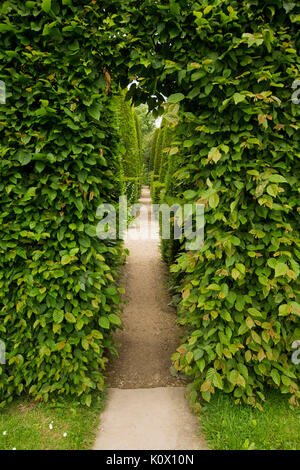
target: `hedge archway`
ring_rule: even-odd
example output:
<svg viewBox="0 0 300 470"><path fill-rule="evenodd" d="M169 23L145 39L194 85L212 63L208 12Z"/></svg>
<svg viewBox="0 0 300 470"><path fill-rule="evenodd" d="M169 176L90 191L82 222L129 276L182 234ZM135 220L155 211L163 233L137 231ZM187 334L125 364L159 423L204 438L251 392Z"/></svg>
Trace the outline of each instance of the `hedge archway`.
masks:
<svg viewBox="0 0 300 470"><path fill-rule="evenodd" d="M91 2L80 0L46 0L28 1L8 0L1 4L1 79L6 83L7 105L1 105L1 168L0 293L1 335L7 339L8 363L2 367L0 378L2 402L25 390L35 396L46 400L61 394L79 395L84 403L90 405L93 390L103 388L103 373L106 364L105 351L113 348L109 331L119 325L118 312L120 300L116 273L122 249L119 242L100 242L95 238L96 208L103 201L115 203L121 191L115 177L119 164L119 137L112 125L111 96L127 86L132 77L139 79L139 86L133 84L127 94L137 105L145 101L158 115L163 113L164 95L173 103L180 103L180 114L176 134L172 196L183 202L202 201L206 206L206 242L202 252L180 252L172 269L180 292L179 315L188 332L185 342L174 356L174 366L192 377L192 401L201 393L207 401L217 387L235 395L237 400L259 406L266 383L281 389L295 404L299 395L299 369L291 360L292 342L299 338L299 305L296 298L299 267L299 237L297 175L299 150L298 107L292 99L293 84L299 76L299 9L295 4L277 0L262 3L257 0L188 2L184 0Z"/></svg>

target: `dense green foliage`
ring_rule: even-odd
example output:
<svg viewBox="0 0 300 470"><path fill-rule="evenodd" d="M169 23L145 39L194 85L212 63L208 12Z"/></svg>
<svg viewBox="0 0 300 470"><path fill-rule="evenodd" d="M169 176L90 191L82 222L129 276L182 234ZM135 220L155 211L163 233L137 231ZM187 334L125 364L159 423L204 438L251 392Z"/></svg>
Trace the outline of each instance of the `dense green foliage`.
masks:
<svg viewBox="0 0 300 470"><path fill-rule="evenodd" d="M152 133L155 131L156 127L155 123L155 119L152 113L150 113L147 104L142 104L135 108L136 115L137 114L141 131L142 136L152 136Z"/></svg>
<svg viewBox="0 0 300 470"><path fill-rule="evenodd" d="M100 241L96 236L96 209L101 202L115 202L119 195L119 137L109 125L113 119L102 62L97 52L100 39L92 34L99 21L91 9L71 8L66 4L59 9L57 2L52 2L52 11L48 7L50 2L39 2L2 2L0 8L1 64L0 79L7 83L7 104L0 105L1 137L0 178L1 203L0 260L0 338L6 341L7 363L0 368L0 396L2 401L24 391L45 400L61 394L81 396L82 402L88 405L91 401L91 392L96 389L102 390L104 383L103 372L106 363L105 350L112 350L110 331L120 324L117 314L120 301L116 277L122 251L118 241Z"/></svg>
<svg viewBox="0 0 300 470"><path fill-rule="evenodd" d="M160 127L156 142L155 153L153 171L154 174L159 175L161 163L163 155L164 144L165 136L165 127Z"/></svg>
<svg viewBox="0 0 300 470"><path fill-rule="evenodd" d="M152 162L151 189L151 195L154 203L159 203L163 193L167 179L172 178L173 174L172 168L172 162L169 158L172 153L171 145L174 139L174 127L178 122L178 115L179 105L166 105L162 121L160 128L156 129L152 137L151 146L150 144L151 154L150 161Z"/></svg>
<svg viewBox="0 0 300 470"><path fill-rule="evenodd" d="M116 108L116 123L120 135L122 147L121 170L121 180L123 189L122 191L128 198L129 203L133 203L136 202L140 194L141 182L141 175L143 166L142 157L142 140L140 127L137 115L130 101L126 101L126 93L122 92L119 96L115 98Z"/></svg>
<svg viewBox="0 0 300 470"><path fill-rule="evenodd" d="M2 2L0 32L2 38L0 79L7 83L7 105L1 108L1 262L1 331L8 340L9 364L3 368L0 381L4 398L29 387L31 394L45 398L52 392L82 394L86 404L91 400L90 389L103 386L104 348L110 347L109 325L119 321L113 313L119 300L114 279L120 251L118 245L93 239L96 207L101 200L115 201L120 192L119 173L121 151L117 133L112 125L109 90L126 89L131 77L142 77L127 92L135 105L146 101L155 116L163 115L164 95L172 105L180 102L179 123L176 127L175 144L168 153L168 169L166 173L166 196L182 202L202 202L206 207L206 235L202 251L185 252L183 242L172 270L177 293L180 322L187 327L186 340L173 357L175 368L190 375L193 401L200 393L207 401L217 387L254 406L263 397L266 383L278 388L295 403L299 394L299 367L291 363L291 343L300 337L297 275L299 271L299 199L297 175L299 171L299 107L291 101L293 83L299 76L299 7L282 0L204 0L201 4L184 0L91 2L66 0L20 1ZM150 161L155 174L159 177L161 157Z"/></svg>
<svg viewBox="0 0 300 470"><path fill-rule="evenodd" d="M149 165L149 172L150 170L153 174L154 169L154 165L156 152L156 146L158 137L160 130L160 128L156 128L154 132L152 137L150 150Z"/></svg>
<svg viewBox="0 0 300 470"><path fill-rule="evenodd" d="M149 184L150 161L151 155L152 147L151 143L153 138L153 134L156 128L155 123L155 119L152 113L149 112L149 108L146 104L142 104L135 108L135 110L138 120L141 133L141 141L143 172L143 184Z"/></svg>
<svg viewBox="0 0 300 470"><path fill-rule="evenodd" d="M299 133L297 123L299 109L291 100L293 82L299 75L299 61L296 50L299 34L293 5L281 7L281 1L267 9L262 5L258 14L256 2L211 2L211 6L196 6L194 13L195 29L200 45L194 58L183 72L190 87L187 97L178 93L170 97L171 102L181 101L184 107L177 133L180 143L173 176L172 195L183 203L197 202L205 204L206 236L202 251L181 252L171 269L179 295L179 321L188 328L185 342L173 356L175 368L193 377L191 386L193 401L200 390L204 399L209 400L217 387L250 404L260 406L259 401L264 399L264 384L270 384L291 396L291 403L296 403L299 396L299 367L291 362L292 342L300 337L299 318L299 285L296 280L299 273L299 222L297 211L299 204Z"/></svg>
<svg viewBox="0 0 300 470"><path fill-rule="evenodd" d="M164 188L164 183L161 183L159 180L159 176L157 175L152 175L151 178L151 196L153 204L159 204L161 199L162 192Z"/></svg>

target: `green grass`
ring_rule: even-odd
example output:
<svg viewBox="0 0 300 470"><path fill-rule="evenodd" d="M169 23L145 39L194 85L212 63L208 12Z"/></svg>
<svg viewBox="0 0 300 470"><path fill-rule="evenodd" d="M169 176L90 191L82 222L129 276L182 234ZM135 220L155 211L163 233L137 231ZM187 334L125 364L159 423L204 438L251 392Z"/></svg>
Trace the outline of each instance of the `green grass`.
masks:
<svg viewBox="0 0 300 470"><path fill-rule="evenodd" d="M225 394L219 393L214 396L210 403L204 406L200 418L202 432L206 438L209 448L217 450L240 450L244 449L269 450L300 450L300 409L290 407L287 397L275 391L269 391L266 396L266 401L263 406L263 412L245 405L235 405L232 397Z"/></svg>
<svg viewBox="0 0 300 470"><path fill-rule="evenodd" d="M0 412L0 450L11 450L15 448L18 450L86 450L92 448L97 431L102 405L89 408L74 404L70 401L66 401L62 404L55 406L47 404L34 402L27 399L19 399L10 404Z"/></svg>
<svg viewBox="0 0 300 470"><path fill-rule="evenodd" d="M300 450L300 409L290 407L286 396L280 394L275 391L269 391L262 412L245 405L235 405L232 397L218 392L212 399L210 403L204 406L200 418L201 428L210 449L223 450L256 449L261 450ZM0 412L0 450L10 450L14 448L18 450L84 450L92 448L99 423L99 417L104 404L89 408L66 401L58 406L35 402L24 398L15 401Z"/></svg>

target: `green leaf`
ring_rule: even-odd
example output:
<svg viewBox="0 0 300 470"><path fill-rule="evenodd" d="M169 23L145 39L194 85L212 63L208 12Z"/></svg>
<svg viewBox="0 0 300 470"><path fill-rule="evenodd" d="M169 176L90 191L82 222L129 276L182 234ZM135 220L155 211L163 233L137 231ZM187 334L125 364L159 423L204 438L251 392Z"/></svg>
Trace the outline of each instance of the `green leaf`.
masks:
<svg viewBox="0 0 300 470"><path fill-rule="evenodd" d="M76 320L74 316L71 312L67 312L65 316L66 320L71 323L76 323Z"/></svg>
<svg viewBox="0 0 300 470"><path fill-rule="evenodd" d="M253 339L256 343L261 344L261 339L259 335L253 330L251 330L251 335Z"/></svg>
<svg viewBox="0 0 300 470"><path fill-rule="evenodd" d="M90 407L92 398L91 394L88 394L85 399L85 405L89 407Z"/></svg>
<svg viewBox="0 0 300 470"><path fill-rule="evenodd" d="M117 294L117 291L115 287L114 286L110 286L105 289L105 293L110 296L113 296Z"/></svg>
<svg viewBox="0 0 300 470"><path fill-rule="evenodd" d="M121 324L121 321L119 317L115 314L109 314L108 317L109 320L112 324L119 325Z"/></svg>
<svg viewBox="0 0 300 470"><path fill-rule="evenodd" d="M203 371L205 367L205 362L204 358L200 358L202 359L196 361L197 366L200 371L200 372L204 372Z"/></svg>
<svg viewBox="0 0 300 470"><path fill-rule="evenodd" d="M192 351L188 351L185 356L185 358L188 364L190 364L193 359L193 353Z"/></svg>
<svg viewBox="0 0 300 470"><path fill-rule="evenodd" d="M3 32L11 31L15 30L14 26L9 24L4 23L0 23L0 33Z"/></svg>
<svg viewBox="0 0 300 470"><path fill-rule="evenodd" d="M40 173L44 170L45 166L45 164L44 163L40 161L36 161L35 164L35 168L38 173Z"/></svg>
<svg viewBox="0 0 300 470"><path fill-rule="evenodd" d="M218 388L222 390L223 388L223 381L221 376L216 370L213 378L213 385Z"/></svg>
<svg viewBox="0 0 300 470"><path fill-rule="evenodd" d="M53 320L56 324L60 324L63 320L64 318L64 314L62 310L55 310L53 313Z"/></svg>
<svg viewBox="0 0 300 470"><path fill-rule="evenodd" d="M110 327L110 322L108 318L104 316L101 316L99 319L99 324L102 328L107 329L111 328Z"/></svg>
<svg viewBox="0 0 300 470"><path fill-rule="evenodd" d="M72 262L74 258L72 256L68 255L64 255L61 259L61 264L64 265L68 264Z"/></svg>
<svg viewBox="0 0 300 470"><path fill-rule="evenodd" d="M262 317L262 316L261 312L258 309L254 308L248 308L248 312L252 315L258 317Z"/></svg>
<svg viewBox="0 0 300 470"><path fill-rule="evenodd" d="M283 304L279 306L279 316L286 316L290 314L291 312L291 307L287 304Z"/></svg>
<svg viewBox="0 0 300 470"><path fill-rule="evenodd" d="M238 371L233 369L233 370L229 372L228 376L228 380L233 384L236 384L237 382L238 377L239 375Z"/></svg>
<svg viewBox="0 0 300 470"><path fill-rule="evenodd" d="M255 324L252 318L251 317L247 317L245 321L246 324L249 329L252 329L255 325Z"/></svg>
<svg viewBox="0 0 300 470"><path fill-rule="evenodd" d="M184 192L183 194L184 198L189 200L195 198L197 196L197 192L193 190L188 190Z"/></svg>
<svg viewBox="0 0 300 470"><path fill-rule="evenodd" d="M99 339L103 339L103 335L100 331L96 330L93 330L92 333L93 337L99 340Z"/></svg>
<svg viewBox="0 0 300 470"><path fill-rule="evenodd" d="M274 174L272 175L268 178L270 182L275 183L286 183L287 181L284 177L278 174Z"/></svg>
<svg viewBox="0 0 300 470"><path fill-rule="evenodd" d="M85 224L85 233L91 237L95 237L96 235L96 227L92 225L87 224L86 226Z"/></svg>
<svg viewBox="0 0 300 470"><path fill-rule="evenodd" d="M277 263L275 269L275 277L277 277L286 275L287 271L288 271L288 266L286 264L282 263Z"/></svg>
<svg viewBox="0 0 300 470"><path fill-rule="evenodd" d="M19 150L16 155L17 160L23 165L27 165L31 160L32 158L32 154L28 152L21 150Z"/></svg>
<svg viewBox="0 0 300 470"><path fill-rule="evenodd" d="M49 13L51 9L51 0L43 0L41 6L42 10L46 12L47 13Z"/></svg>
<svg viewBox="0 0 300 470"><path fill-rule="evenodd" d="M211 393L208 391L202 391L201 394L204 400L208 402L210 402L211 397Z"/></svg>
<svg viewBox="0 0 300 470"><path fill-rule="evenodd" d="M275 384L279 386L280 384L280 375L278 371L276 369L272 369L270 374L272 378L275 383Z"/></svg>
<svg viewBox="0 0 300 470"><path fill-rule="evenodd" d="M245 95L241 95L240 93L234 93L233 97L235 104L237 104L241 102L245 101L246 97Z"/></svg>
<svg viewBox="0 0 300 470"><path fill-rule="evenodd" d="M101 106L99 104L95 103L95 104L88 108L88 114L95 119L98 120L100 119L100 114Z"/></svg>
<svg viewBox="0 0 300 470"><path fill-rule="evenodd" d="M208 203L209 201L209 206L214 209L215 208L218 206L219 202L219 197L217 193L216 193L211 196L210 197Z"/></svg>
<svg viewBox="0 0 300 470"><path fill-rule="evenodd" d="M276 197L278 192L278 188L277 185L273 184L272 184L267 187L267 193L273 197Z"/></svg>
<svg viewBox="0 0 300 470"><path fill-rule="evenodd" d="M168 103L177 103L183 100L186 97L181 93L177 93L170 95L168 99Z"/></svg>
<svg viewBox="0 0 300 470"><path fill-rule="evenodd" d="M211 148L208 154L208 159L209 161L212 160L216 163L221 159L222 155L218 149L217 147L212 147L214 148Z"/></svg>

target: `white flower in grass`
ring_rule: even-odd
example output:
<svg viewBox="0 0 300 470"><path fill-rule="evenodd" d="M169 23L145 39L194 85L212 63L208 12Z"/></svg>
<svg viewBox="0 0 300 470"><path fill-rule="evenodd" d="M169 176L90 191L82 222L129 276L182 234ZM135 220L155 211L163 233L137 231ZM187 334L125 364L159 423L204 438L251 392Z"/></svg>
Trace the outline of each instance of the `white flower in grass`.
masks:
<svg viewBox="0 0 300 470"><path fill-rule="evenodd" d="M49 425L49 429L52 430L53 428L53 426L52 421Z"/></svg>
<svg viewBox="0 0 300 470"><path fill-rule="evenodd" d="M63 435L63 437L67 437L67 433L65 432Z"/></svg>
<svg viewBox="0 0 300 470"><path fill-rule="evenodd" d="M15 447L13 448L12 449L12 450L16 450L16 447Z"/></svg>
<svg viewBox="0 0 300 470"><path fill-rule="evenodd" d="M1 434L6 435L7 433L7 431L3 431L3 433Z"/></svg>

